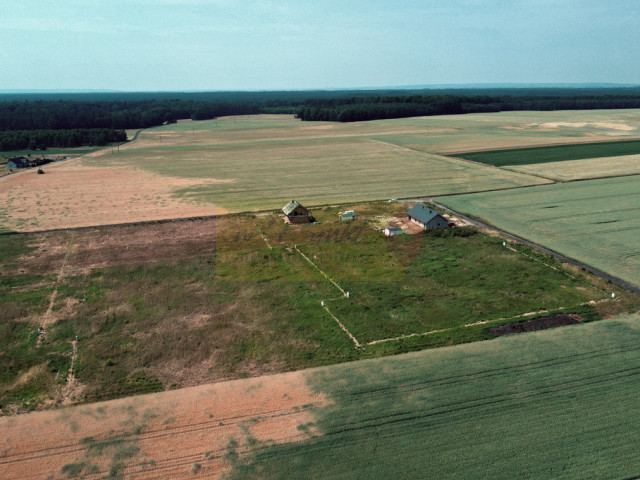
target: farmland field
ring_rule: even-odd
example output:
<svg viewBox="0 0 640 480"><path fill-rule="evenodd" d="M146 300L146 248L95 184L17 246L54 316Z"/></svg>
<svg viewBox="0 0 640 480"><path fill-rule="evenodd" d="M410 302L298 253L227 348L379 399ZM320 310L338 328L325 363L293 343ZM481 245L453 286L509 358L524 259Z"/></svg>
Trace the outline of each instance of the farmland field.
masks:
<svg viewBox="0 0 640 480"><path fill-rule="evenodd" d="M293 197L310 206L355 201L464 193L547 183L546 179L518 172L508 171L441 156L463 151L622 139L637 136L640 113L636 110L609 110L583 112L519 112L425 117L344 124L325 122L302 122L289 115L262 115L222 118L218 120L196 122L186 121L142 131L136 140L117 148L110 147L46 169L46 176L30 171L0 178L0 229L26 231L160 219L279 208Z"/></svg>
<svg viewBox="0 0 640 480"><path fill-rule="evenodd" d="M290 479L423 478L461 479L472 478L521 478L542 479L633 478L639 474L640 454L637 443L640 350L637 339L640 329L640 317L636 314L598 322L488 341L253 379L236 381L0 419L0 475L4 478L67 478L71 476L106 476L139 479L172 478Z"/></svg>
<svg viewBox="0 0 640 480"><path fill-rule="evenodd" d="M538 164L503 167L511 170L561 181L567 181L640 174L640 155L624 155L626 156L594 158L579 160L569 160L557 162Z"/></svg>
<svg viewBox="0 0 640 480"><path fill-rule="evenodd" d="M614 302L604 281L566 268L555 261L516 244L506 249L501 240L463 229L464 236L410 235L388 239L373 227L407 208L403 203L354 205L358 218L347 225L338 220L336 208L313 210L319 224L287 227L277 215L231 216L215 219L117 227L0 238L0 290L4 319L0 327L0 403L3 414L78 401L96 400L335 363L494 337L486 328L561 313L578 314L585 322L634 309L638 297L617 288Z"/></svg>
<svg viewBox="0 0 640 480"><path fill-rule="evenodd" d="M637 430L640 414L636 399L640 392L640 384L637 380L640 351L637 344L640 317L636 316L491 341L319 369L310 374L308 380L315 390L327 396L331 403L314 410L317 435L305 442L262 448L235 463L235 478L277 479L434 478L460 479L481 478L582 479L587 478L634 478L639 474L640 452L637 447Z"/></svg>
<svg viewBox="0 0 640 480"><path fill-rule="evenodd" d="M506 166L529 165L554 162L561 162L571 160L596 159L606 157L614 157L635 156L636 160L640 150L640 140L622 141L586 144L542 147L467 153L460 155L461 158L496 166ZM602 159L600 163L607 164Z"/></svg>
<svg viewBox="0 0 640 480"><path fill-rule="evenodd" d="M640 183L635 176L608 179L590 180L507 191L447 197L438 200L444 204L462 213L467 213L483 219L500 228L542 245L636 285L640 285L640 246L638 242L640 227Z"/></svg>

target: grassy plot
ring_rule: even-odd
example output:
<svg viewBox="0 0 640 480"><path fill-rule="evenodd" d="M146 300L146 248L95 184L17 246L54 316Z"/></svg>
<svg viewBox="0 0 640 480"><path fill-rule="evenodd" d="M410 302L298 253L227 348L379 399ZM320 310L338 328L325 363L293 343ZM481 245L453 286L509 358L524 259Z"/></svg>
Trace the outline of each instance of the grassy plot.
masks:
<svg viewBox="0 0 640 480"><path fill-rule="evenodd" d="M323 368L310 373L307 380L317 391L327 394L334 403L315 410L317 435L306 442L279 446L262 446L235 463L233 478L287 479L426 478L458 479L479 478L581 479L586 478L631 478L639 474L640 455L636 439L640 412L636 399L640 392L638 377L640 317L636 315L606 321L437 350Z"/></svg>
<svg viewBox="0 0 640 480"><path fill-rule="evenodd" d="M313 245L304 249L313 253L319 266L351 293L350 299L340 298L328 301L331 310L359 341L366 343L394 337L446 329L448 338L465 337L465 325L513 318L525 313L566 308L568 312L582 309L580 305L591 300L604 298L606 294L602 290L591 285L582 276L572 276L550 259L532 257L532 251L515 252L504 247L501 239L486 236L467 230L452 230L450 234L462 234L466 236L406 236L388 239L385 245L387 253L402 259L406 266L393 272L371 271L384 265L368 258L350 262L332 262L323 249Z"/></svg>
<svg viewBox="0 0 640 480"><path fill-rule="evenodd" d="M640 285L640 247L637 241L640 228L640 214L637 207L640 203L640 184L636 177L623 177L544 186L517 190L450 197L442 197L439 201L456 210L479 217L500 228L545 246L636 285Z"/></svg>
<svg viewBox="0 0 640 480"><path fill-rule="evenodd" d="M74 372L77 384L70 398L76 401L101 399L297 369L488 338L487 325L462 326L480 320L495 320L492 326L521 320L515 316L534 311L566 308L565 313L580 313L586 320L631 310L636 297L617 290L618 299L588 307L580 304L606 296L600 281L571 272L564 274L561 266L544 257L530 258L531 251L511 252L500 241L483 235L437 237L418 235L386 239L374 226L407 208L402 202L355 205L356 221L347 223L337 220L337 207L312 211L319 224L286 226L278 215L222 217L215 219L0 238L0 244L15 255L2 265L3 298L16 314L0 325L0 368L3 372L1 403L14 409L61 403L74 338L79 337ZM359 350L334 319L320 304L323 300L365 347ZM443 328L438 334L368 345L372 341ZM37 327L46 316L46 334L38 341Z"/></svg>
<svg viewBox="0 0 640 480"><path fill-rule="evenodd" d="M629 141L623 141L596 143L516 149L465 153L457 156L465 159L496 166L504 166L527 165L571 160L594 159L604 157L614 157L640 154L640 140L633 140Z"/></svg>
<svg viewBox="0 0 640 480"><path fill-rule="evenodd" d="M40 319L47 309L54 286L55 279L53 275L26 273L22 273L19 258L31 254L36 248L24 237L0 237L0 412L9 412L8 405L17 405L27 409L35 407L38 402L35 400L59 388L64 381L70 362L71 345L66 342L53 342L46 344L38 344L38 330Z"/></svg>

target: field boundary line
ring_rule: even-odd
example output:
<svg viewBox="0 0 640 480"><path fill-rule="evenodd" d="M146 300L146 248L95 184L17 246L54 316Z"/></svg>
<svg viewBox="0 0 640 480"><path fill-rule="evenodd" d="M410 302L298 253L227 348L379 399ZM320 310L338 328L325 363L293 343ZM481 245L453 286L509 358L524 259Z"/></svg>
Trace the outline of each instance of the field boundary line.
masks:
<svg viewBox="0 0 640 480"><path fill-rule="evenodd" d="M333 280L322 270L303 253L296 247L298 246L294 246L294 249L306 260L313 266L328 280L337 288L341 291L344 297L348 297L347 292L344 290Z"/></svg>
<svg viewBox="0 0 640 480"><path fill-rule="evenodd" d="M323 303L323 307L327 312L337 323L340 327L349 337L355 345L356 348L362 348L362 346L355 337L329 309L327 305Z"/></svg>
<svg viewBox="0 0 640 480"><path fill-rule="evenodd" d="M406 334L395 337L386 338L372 341L367 343L366 345L372 345L394 341L399 341L403 339L421 336L426 336L438 333L449 331L460 327L453 327L449 328L436 330L433 330L426 332Z"/></svg>
<svg viewBox="0 0 640 480"><path fill-rule="evenodd" d="M540 314L549 313L555 311L560 311L569 310L573 307L563 307L565 306L549 309L551 310L545 309L533 312L529 312L522 314L489 320L481 320L479 321L443 329L433 330L425 332L406 334L395 337L386 338L367 342L366 345L373 345L386 342L397 341L408 338L420 336L426 336L453 330L460 328L465 328L497 322L528 317ZM596 304L612 300L611 298L607 297L596 301L594 300L579 304L579 306L592 305L591 301Z"/></svg>
<svg viewBox="0 0 640 480"><path fill-rule="evenodd" d="M524 256L540 263L546 266L547 267L564 274L575 280L577 278L576 277L565 271L557 268L544 262L543 261L525 253L518 250L507 244L505 247L510 250L516 253L520 254Z"/></svg>
<svg viewBox="0 0 640 480"><path fill-rule="evenodd" d="M497 233L504 238L526 245L536 250L549 255L563 262L576 266L610 282L622 288L636 293L640 293L640 288L628 282L597 269L585 263L566 256L562 254L520 237L478 220L473 219L434 201L432 197L428 201L435 206L468 222L474 226L490 230Z"/></svg>

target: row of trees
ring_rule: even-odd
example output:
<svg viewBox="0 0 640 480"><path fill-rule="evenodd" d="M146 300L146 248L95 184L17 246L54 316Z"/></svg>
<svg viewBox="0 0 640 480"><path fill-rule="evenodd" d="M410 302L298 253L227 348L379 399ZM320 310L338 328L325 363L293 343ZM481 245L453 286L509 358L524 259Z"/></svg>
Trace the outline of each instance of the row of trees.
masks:
<svg viewBox="0 0 640 480"><path fill-rule="evenodd" d="M185 100L151 100L147 101L123 101L101 102L71 101L0 102L0 130L51 130L91 128L130 129L146 128L174 122L179 119L191 118L195 120L210 119L225 115L258 113L260 107L256 104L246 103L232 104Z"/></svg>
<svg viewBox="0 0 640 480"><path fill-rule="evenodd" d="M540 111L626 108L640 108L640 94L623 95L527 96L492 96L438 95L380 96L337 98L326 100L318 100L300 108L296 115L299 119L313 121L328 121L349 122L402 117L524 110L536 110Z"/></svg>
<svg viewBox="0 0 640 480"><path fill-rule="evenodd" d="M113 142L123 142L127 140L127 136L124 130L119 130L103 128L104 129L79 129L57 130L28 130L0 131L0 151L23 150L44 150L51 147L75 147L87 145L92 145L103 146Z"/></svg>

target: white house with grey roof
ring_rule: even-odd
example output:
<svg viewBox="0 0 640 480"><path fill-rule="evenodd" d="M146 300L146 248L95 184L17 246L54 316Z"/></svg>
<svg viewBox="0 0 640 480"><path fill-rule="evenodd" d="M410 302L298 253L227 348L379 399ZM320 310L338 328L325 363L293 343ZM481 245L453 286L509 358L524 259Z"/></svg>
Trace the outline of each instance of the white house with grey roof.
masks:
<svg viewBox="0 0 640 480"><path fill-rule="evenodd" d="M447 228L449 225L449 221L437 212L429 208L422 204L417 204L410 209L407 214L411 222L420 225L423 229L438 228Z"/></svg>

